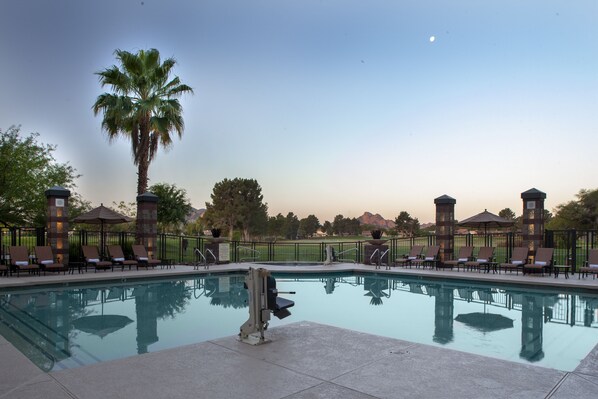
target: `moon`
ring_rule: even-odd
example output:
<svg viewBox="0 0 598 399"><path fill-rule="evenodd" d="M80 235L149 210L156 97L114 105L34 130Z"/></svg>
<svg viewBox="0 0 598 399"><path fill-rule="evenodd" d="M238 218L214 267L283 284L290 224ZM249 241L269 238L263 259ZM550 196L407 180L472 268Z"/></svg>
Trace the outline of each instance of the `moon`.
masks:
<svg viewBox="0 0 598 399"><path fill-rule="evenodd" d="M436 39L434 35L431 35L429 39L430 43L433 43L435 40Z"/></svg>

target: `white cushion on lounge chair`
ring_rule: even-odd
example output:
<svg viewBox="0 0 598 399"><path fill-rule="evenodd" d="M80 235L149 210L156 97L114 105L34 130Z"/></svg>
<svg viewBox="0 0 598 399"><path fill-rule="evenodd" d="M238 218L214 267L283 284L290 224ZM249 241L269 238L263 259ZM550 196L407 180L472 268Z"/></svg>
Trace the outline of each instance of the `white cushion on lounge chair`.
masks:
<svg viewBox="0 0 598 399"><path fill-rule="evenodd" d="M523 261L517 260L513 261L512 260L512 264L515 265L519 265L523 264Z"/></svg>
<svg viewBox="0 0 598 399"><path fill-rule="evenodd" d="M589 267L592 268L598 268L598 264L590 264Z"/></svg>
<svg viewBox="0 0 598 399"><path fill-rule="evenodd" d="M148 259L148 257L138 257L138 260L141 261L147 261Z"/></svg>
<svg viewBox="0 0 598 399"><path fill-rule="evenodd" d="M487 262L488 260L484 258L481 258L477 260L478 262L483 263Z"/></svg>
<svg viewBox="0 0 598 399"><path fill-rule="evenodd" d="M460 258L459 257L458 262L464 262L468 261L468 258Z"/></svg>
<svg viewBox="0 0 598 399"><path fill-rule="evenodd" d="M435 259L435 257L430 256L425 258L426 261L430 261Z"/></svg>
<svg viewBox="0 0 598 399"><path fill-rule="evenodd" d="M546 266L547 264L547 262L542 261L538 261L534 263L537 265Z"/></svg>
<svg viewBox="0 0 598 399"><path fill-rule="evenodd" d="M17 266L26 266L30 263L27 261L16 261L15 264Z"/></svg>
<svg viewBox="0 0 598 399"><path fill-rule="evenodd" d="M55 262L52 260L42 260L40 263L44 265L51 264Z"/></svg>
<svg viewBox="0 0 598 399"><path fill-rule="evenodd" d="M92 263L96 263L99 262L99 259L95 258L92 258L88 259L88 262Z"/></svg>
<svg viewBox="0 0 598 399"><path fill-rule="evenodd" d="M125 258L121 257L117 257L119 258L114 258L112 259L116 262L121 262L125 260Z"/></svg>
<svg viewBox="0 0 598 399"><path fill-rule="evenodd" d="M408 260L414 260L418 258L415 256L410 256L409 255ZM147 260L146 258L145 260Z"/></svg>

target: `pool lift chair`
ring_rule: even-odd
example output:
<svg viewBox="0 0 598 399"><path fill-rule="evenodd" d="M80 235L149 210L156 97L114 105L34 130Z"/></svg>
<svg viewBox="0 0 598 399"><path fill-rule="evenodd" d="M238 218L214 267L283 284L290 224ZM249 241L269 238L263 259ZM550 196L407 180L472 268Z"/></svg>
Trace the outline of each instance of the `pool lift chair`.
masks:
<svg viewBox="0 0 598 399"><path fill-rule="evenodd" d="M295 302L278 296L279 293L293 294L296 292L282 292L277 290L276 285L276 280L271 275L269 271L263 268L249 268L248 274L245 278L245 287L248 291L248 299L249 319L240 327L239 340L250 345L260 345L271 341L265 338L264 333L268 326L268 322L272 314L278 318L283 319L291 314L288 308L293 307Z"/></svg>

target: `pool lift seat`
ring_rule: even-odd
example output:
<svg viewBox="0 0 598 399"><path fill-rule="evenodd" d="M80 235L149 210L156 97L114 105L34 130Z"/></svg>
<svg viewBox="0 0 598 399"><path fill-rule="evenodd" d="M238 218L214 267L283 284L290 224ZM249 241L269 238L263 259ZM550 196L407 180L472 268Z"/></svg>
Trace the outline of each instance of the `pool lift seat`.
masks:
<svg viewBox="0 0 598 399"><path fill-rule="evenodd" d="M268 322L272 314L280 319L287 317L292 313L287 309L295 305L293 301L277 296L281 292L276 289L276 280L271 275L269 271L263 268L250 268L245 279L245 287L248 291L248 297L249 319L240 327L239 340L242 342L253 345L260 345L271 341L265 338L264 333L268 326ZM293 294L296 292L285 292L289 294Z"/></svg>

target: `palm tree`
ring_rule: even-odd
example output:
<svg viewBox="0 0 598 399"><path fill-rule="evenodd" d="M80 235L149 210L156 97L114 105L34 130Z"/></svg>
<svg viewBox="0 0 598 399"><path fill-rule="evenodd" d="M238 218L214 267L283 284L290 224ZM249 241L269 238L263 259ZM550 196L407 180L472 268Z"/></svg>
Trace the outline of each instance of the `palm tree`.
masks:
<svg viewBox="0 0 598 399"><path fill-rule="evenodd" d="M101 94L93 106L94 115L103 112L102 128L107 132L110 142L123 135L131 140L133 160L138 169L137 195L145 193L148 186L148 170L150 162L155 158L159 144L166 149L172 144L171 133L176 132L180 139L184 129L184 122L182 116L182 108L177 98L184 93L193 93L193 88L181 83L177 75L169 82L169 75L176 62L172 57L161 63L159 51L155 49L141 50L136 54L116 49L115 55L120 64L120 68L115 65L96 73L102 86L110 86L113 92Z"/></svg>

